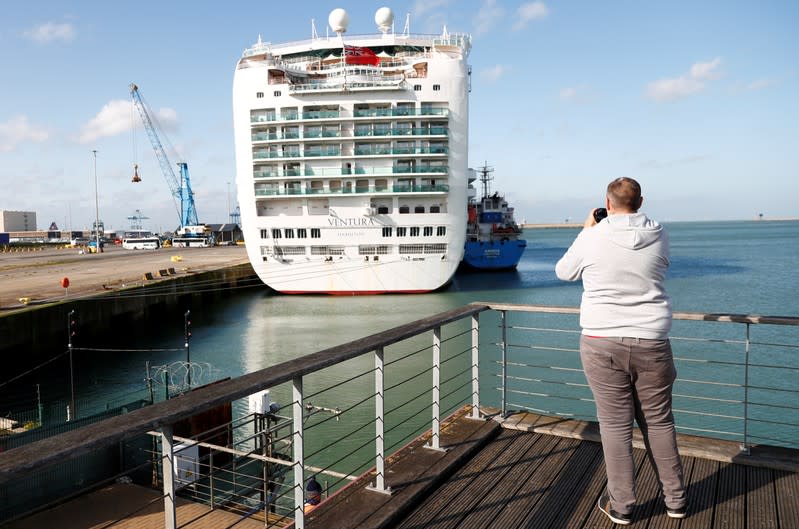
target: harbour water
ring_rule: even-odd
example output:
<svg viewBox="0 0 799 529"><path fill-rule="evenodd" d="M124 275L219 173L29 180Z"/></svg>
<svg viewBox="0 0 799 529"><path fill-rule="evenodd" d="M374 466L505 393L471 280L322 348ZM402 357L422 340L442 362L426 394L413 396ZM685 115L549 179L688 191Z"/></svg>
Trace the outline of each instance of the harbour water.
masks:
<svg viewBox="0 0 799 529"><path fill-rule="evenodd" d="M192 376L210 380L228 376L233 377L475 301L498 302L575 307L580 304L581 283L563 283L554 276L554 265L578 233L577 229L527 229L528 247L516 271L458 274L449 289L434 294L343 297L274 295L263 288L242 289L220 304L197 311L192 323L191 360L204 366ZM667 282L675 311L799 316L799 275L794 268L799 260L799 221L752 221L748 222L696 222L667 224L671 239L672 263ZM185 359L182 312L171 319L144 328L124 329L110 352L104 344L90 344L91 329L80 330L84 346L94 350L78 350L74 356L76 399L87 402L106 402L114 395L122 395L143 389L146 363L164 365ZM69 399L69 381L62 362L61 367L41 370L15 385L15 392L28 391L28 395L9 395L5 387L2 397L4 405L24 406L35 394L34 385L39 384L48 401ZM783 365L797 365L795 354L773 360Z"/></svg>

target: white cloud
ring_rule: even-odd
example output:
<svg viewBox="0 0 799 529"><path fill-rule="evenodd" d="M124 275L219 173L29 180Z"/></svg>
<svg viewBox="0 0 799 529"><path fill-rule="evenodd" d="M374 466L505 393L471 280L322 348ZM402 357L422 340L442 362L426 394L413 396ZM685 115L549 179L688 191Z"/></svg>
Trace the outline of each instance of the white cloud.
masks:
<svg viewBox="0 0 799 529"><path fill-rule="evenodd" d="M46 141L49 137L49 133L45 128L32 125L26 116L21 115L12 118L4 123L0 123L0 152L11 152L21 143L25 141L42 142Z"/></svg>
<svg viewBox="0 0 799 529"><path fill-rule="evenodd" d="M549 13L549 10L544 2L536 1L521 5L517 10L517 14L518 18L513 27L514 30L519 30L526 26L531 21L543 19L547 17Z"/></svg>
<svg viewBox="0 0 799 529"><path fill-rule="evenodd" d="M474 18L474 30L475 36L489 32L505 14L504 9L496 4L496 0L485 0L483 4L478 11Z"/></svg>
<svg viewBox="0 0 799 529"><path fill-rule="evenodd" d="M718 57L709 62L693 64L690 70L690 76L692 79L701 81L708 80L714 80L720 78L720 72L717 70L721 63L721 58Z"/></svg>
<svg viewBox="0 0 799 529"><path fill-rule="evenodd" d="M104 137L115 136L130 130L132 126L142 126L137 110L133 116L133 124L132 121L131 109L132 102L128 100L113 100L104 106L98 114L82 127L78 140L82 144L90 143ZM177 114L175 110L167 108L159 110L155 116L151 116L156 122L156 128L173 129L177 126Z"/></svg>
<svg viewBox="0 0 799 529"><path fill-rule="evenodd" d="M586 86L577 86L575 87L568 87L562 88L559 92L559 97L562 101L581 104L590 102L594 100L594 97L591 93L591 89Z"/></svg>
<svg viewBox="0 0 799 529"><path fill-rule="evenodd" d="M700 92L704 90L707 81L715 80L721 77L719 70L721 63L721 58L716 58L711 61L702 63L696 63L692 65L687 76L685 75L674 78L663 79L652 82L647 86L646 93L646 97L657 102L663 102L674 101Z"/></svg>
<svg viewBox="0 0 799 529"><path fill-rule="evenodd" d="M509 70L506 66L498 64L490 68L480 71L480 77L484 80L490 83L495 82Z"/></svg>
<svg viewBox="0 0 799 529"><path fill-rule="evenodd" d="M426 13L437 9L446 7L451 4L452 4L454 0L416 0L413 6L412 11L416 16L420 16Z"/></svg>
<svg viewBox="0 0 799 529"><path fill-rule="evenodd" d="M772 79L760 79L750 83L746 86L747 90L751 90L752 91L764 89L777 84L777 81Z"/></svg>
<svg viewBox="0 0 799 529"><path fill-rule="evenodd" d="M75 35L75 30L71 23L59 23L49 22L35 27L32 29L24 32L24 36L38 43L47 43L55 40L70 41L74 39Z"/></svg>

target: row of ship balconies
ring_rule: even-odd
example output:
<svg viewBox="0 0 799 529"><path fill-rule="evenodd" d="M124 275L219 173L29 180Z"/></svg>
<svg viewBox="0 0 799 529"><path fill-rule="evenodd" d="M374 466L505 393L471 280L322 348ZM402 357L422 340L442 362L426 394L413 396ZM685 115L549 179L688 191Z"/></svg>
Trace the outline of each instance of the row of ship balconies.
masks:
<svg viewBox="0 0 799 529"><path fill-rule="evenodd" d="M372 128L358 128L348 131L338 129L334 130L306 130L302 132L297 131L269 132L259 132L251 135L251 141L256 142L284 140L332 138L351 137L364 137L375 136L379 137L392 136L448 136L448 127L436 126L430 127L400 127L382 128L378 127Z"/></svg>
<svg viewBox="0 0 799 529"><path fill-rule="evenodd" d="M370 146L357 146L353 149L349 148L343 149L338 146L314 146L310 149L307 145L301 152L297 146L289 149L256 151L252 154L254 160L286 158L320 157L359 156L411 155L416 154L447 156L449 147L443 146L417 147L381 147L368 145Z"/></svg>
<svg viewBox="0 0 799 529"><path fill-rule="evenodd" d="M259 132L251 135L251 141L257 142L280 141L302 139L316 139L350 137L380 137L403 136L448 136L449 128L442 126L427 126L423 127L365 127L352 130L306 130L301 132L297 131L269 132Z"/></svg>
<svg viewBox="0 0 799 529"><path fill-rule="evenodd" d="M255 188L255 197L276 196L319 195L356 194L405 193L448 193L449 185L443 184L405 185L401 184L387 185L344 186L338 187L327 186L319 187L303 186L298 182L280 186Z"/></svg>
<svg viewBox="0 0 799 529"><path fill-rule="evenodd" d="M405 174L448 174L448 166L436 165L418 165L404 166L376 167L353 167L331 168L309 168L301 169L299 168L283 169L282 174L276 170L257 170L253 173L255 178L274 178L304 176L336 176L359 175L382 175Z"/></svg>
<svg viewBox="0 0 799 529"><path fill-rule="evenodd" d="M267 122L336 119L348 118L355 119L362 118L407 117L428 116L445 117L449 116L449 109L433 107L395 107L391 108L377 108L346 110L319 110L300 112L295 110L283 111L279 114L272 112L251 111L251 123L255 124Z"/></svg>

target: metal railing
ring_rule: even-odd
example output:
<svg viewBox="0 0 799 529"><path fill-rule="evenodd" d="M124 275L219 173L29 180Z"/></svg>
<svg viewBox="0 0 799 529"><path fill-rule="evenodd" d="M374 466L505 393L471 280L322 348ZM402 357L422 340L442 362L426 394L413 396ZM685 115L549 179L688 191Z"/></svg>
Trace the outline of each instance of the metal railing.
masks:
<svg viewBox="0 0 799 529"><path fill-rule="evenodd" d="M372 488L388 493L386 481L386 457L424 431L430 431L430 448L440 448L441 419L464 405L471 407L470 417L479 418L481 406L495 406L505 414L518 410L595 421L592 399L579 363L577 308L475 303L422 319L344 344L294 359L275 366L201 388L174 399L0 454L0 492L21 481L33 480L53 464L74 459L95 450L138 442L149 432L155 432L159 443L149 456L162 468L173 468L176 445L209 444L199 435L187 440L173 435L173 424L228 402L240 410L242 399L268 388L273 399L288 403L270 425L255 427L224 445L214 445L208 455L197 462L201 493L194 488L192 499L217 507L234 504L242 517L274 507L276 515L293 518L296 528L305 527L304 485L309 477L325 477L327 490L334 491L368 470L373 475ZM679 376L673 393L677 431L739 441L743 450L752 443L799 448L798 366L791 364L799 347L799 318L720 314L675 313L672 343ZM173 472L160 472L167 527L175 527L175 493L180 487ZM237 466L223 466L210 460L225 452L236 457ZM283 458L263 453L267 447L286 450ZM224 490L231 491L229 501L220 501Z"/></svg>

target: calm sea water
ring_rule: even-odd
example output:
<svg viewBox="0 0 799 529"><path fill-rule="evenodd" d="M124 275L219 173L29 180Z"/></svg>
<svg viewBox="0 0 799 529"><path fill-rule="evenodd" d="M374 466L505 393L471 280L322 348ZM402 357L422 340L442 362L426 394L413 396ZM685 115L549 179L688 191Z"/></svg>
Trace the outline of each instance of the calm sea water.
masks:
<svg viewBox="0 0 799 529"><path fill-rule="evenodd" d="M205 372L198 375L210 378L233 377L475 301L578 307L582 290L580 283L565 283L555 278L554 265L575 238L578 229L529 229L525 234L529 245L516 272L458 274L447 291L424 295L389 295L360 297L296 296L272 295L262 288L244 290L213 307L205 307L194 316L191 360L208 364ZM667 282L675 311L740 313L770 315L799 316L799 274L796 269L799 258L799 222L699 222L666 224L671 238L672 263ZM77 398L102 401L109 395L141 389L145 375L145 361L160 365L185 359L185 351L158 352L147 349L180 348L183 343L183 313L153 328L137 330L129 348L142 349L136 352L82 352L76 359ZM44 382L50 399L69 394L63 370ZM797 366L796 355L782 352L771 361ZM356 399L358 395L346 395L337 406ZM372 391L370 381L363 391ZM363 370L372 359L364 359Z"/></svg>

